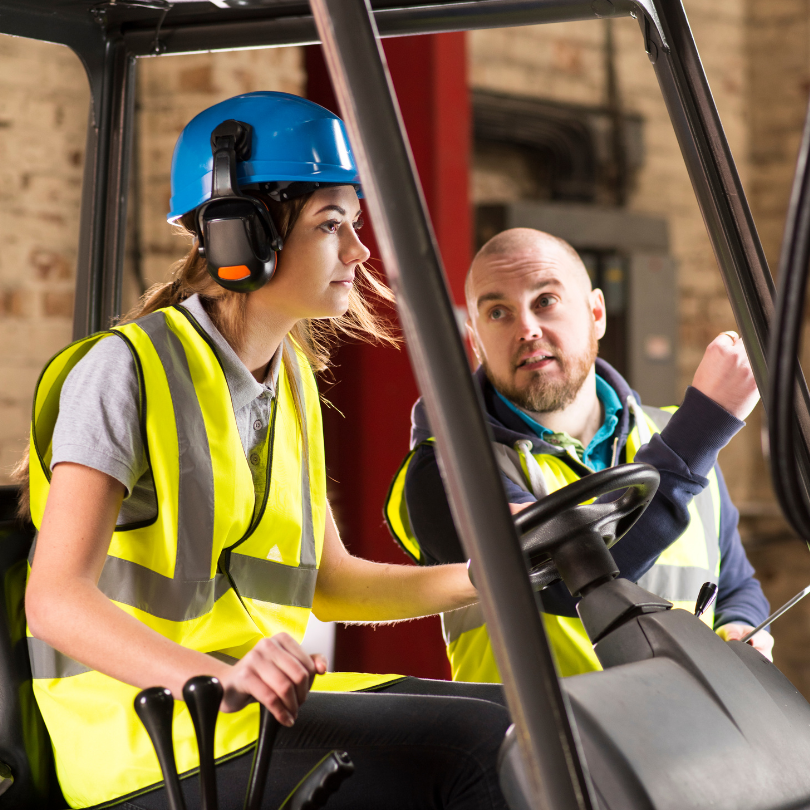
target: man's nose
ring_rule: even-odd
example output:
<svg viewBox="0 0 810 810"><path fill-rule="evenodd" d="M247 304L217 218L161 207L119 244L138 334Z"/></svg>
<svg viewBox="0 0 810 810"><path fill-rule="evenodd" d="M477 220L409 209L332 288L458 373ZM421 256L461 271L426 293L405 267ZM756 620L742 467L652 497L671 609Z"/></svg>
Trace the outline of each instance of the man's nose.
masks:
<svg viewBox="0 0 810 810"><path fill-rule="evenodd" d="M525 312L521 313L519 324L519 339L522 341L528 341L540 339L543 335L541 323L534 312L530 310Z"/></svg>

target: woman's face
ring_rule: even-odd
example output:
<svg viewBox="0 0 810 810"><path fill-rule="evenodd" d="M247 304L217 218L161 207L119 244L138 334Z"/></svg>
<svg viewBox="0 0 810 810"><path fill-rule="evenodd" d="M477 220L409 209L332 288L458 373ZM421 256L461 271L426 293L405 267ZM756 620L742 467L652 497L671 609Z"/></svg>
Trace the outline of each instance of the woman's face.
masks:
<svg viewBox="0 0 810 810"><path fill-rule="evenodd" d="M304 206L294 227L278 256L278 264L272 280L253 295L260 297L268 305L284 316L297 321L306 318L323 318L339 316L346 312L357 265L369 259L369 251L359 240L357 231L362 224L360 204L353 186L335 186L316 191Z"/></svg>

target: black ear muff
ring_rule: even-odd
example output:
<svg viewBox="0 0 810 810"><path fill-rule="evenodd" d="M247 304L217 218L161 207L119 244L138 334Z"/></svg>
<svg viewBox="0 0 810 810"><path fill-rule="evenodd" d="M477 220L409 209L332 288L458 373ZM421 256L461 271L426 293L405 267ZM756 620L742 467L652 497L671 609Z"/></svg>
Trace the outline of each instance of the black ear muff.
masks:
<svg viewBox="0 0 810 810"><path fill-rule="evenodd" d="M211 198L196 210L196 227L200 254L206 257L208 271L217 283L227 289L238 292L251 292L258 289L269 281L276 267L276 254L284 245L265 206L258 200L238 193L237 174L237 161L249 159L252 134L251 125L233 120L222 122L212 133L211 140L213 159L212 186Z"/></svg>

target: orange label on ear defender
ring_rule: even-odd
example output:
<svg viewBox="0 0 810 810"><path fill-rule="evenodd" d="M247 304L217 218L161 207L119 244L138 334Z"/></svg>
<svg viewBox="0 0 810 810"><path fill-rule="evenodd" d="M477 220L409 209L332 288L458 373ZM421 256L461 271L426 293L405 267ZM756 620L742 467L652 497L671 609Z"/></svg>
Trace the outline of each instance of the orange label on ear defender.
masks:
<svg viewBox="0 0 810 810"><path fill-rule="evenodd" d="M250 274L248 267L244 265L234 266L220 267L217 272L217 275L221 278L227 280L241 280L248 277Z"/></svg>

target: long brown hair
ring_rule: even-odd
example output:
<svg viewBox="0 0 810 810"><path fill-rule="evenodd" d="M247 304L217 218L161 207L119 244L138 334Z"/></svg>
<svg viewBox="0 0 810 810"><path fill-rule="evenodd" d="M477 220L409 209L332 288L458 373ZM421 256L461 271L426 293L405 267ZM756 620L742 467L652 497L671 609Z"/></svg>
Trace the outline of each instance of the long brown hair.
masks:
<svg viewBox="0 0 810 810"><path fill-rule="evenodd" d="M293 370L295 346L306 358L316 373L328 369L331 351L341 336L373 343L396 346L399 341L395 329L387 319L376 314L369 299L390 304L395 300L392 292L373 272L360 263L356 268L355 282L349 294L349 304L346 313L338 317L323 319L305 319L297 322L282 343L282 360L295 404L297 421L303 444L303 459L307 459L307 439L303 417L303 392L299 390ZM156 284L147 290L132 309L119 319L118 323L128 323L162 308L178 304L198 293L203 306L217 328L237 353L245 340L248 295L225 290L208 274L206 259L200 255L191 212L175 223L179 233L191 243L186 255L172 266L169 281ZM280 203L265 195L255 193L268 209L283 240L288 238L311 194ZM12 479L20 485L18 516L24 519L30 515L29 469L29 451L27 447L12 473Z"/></svg>

